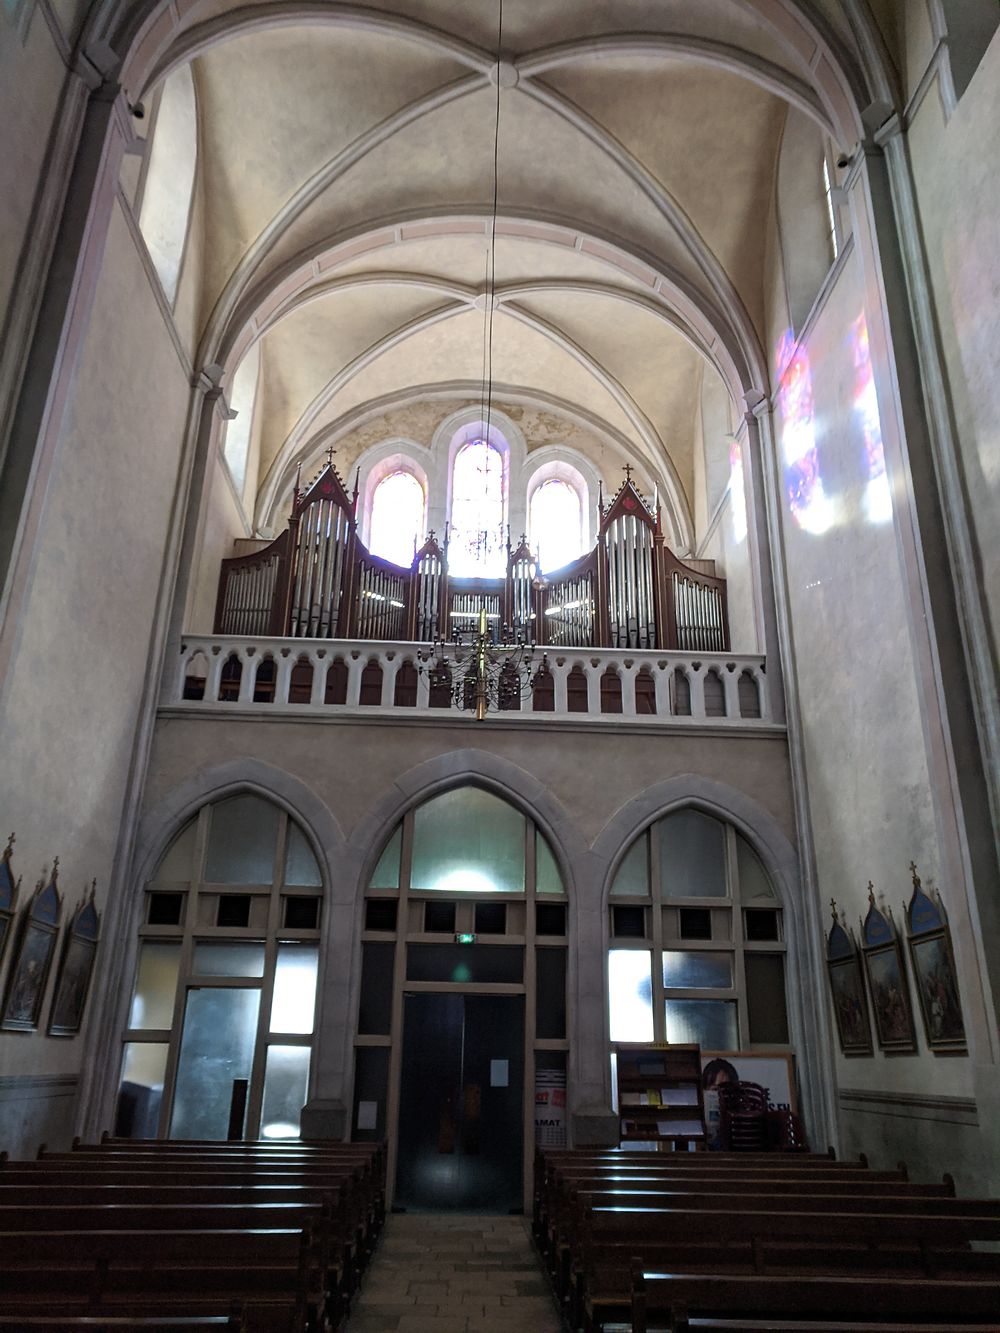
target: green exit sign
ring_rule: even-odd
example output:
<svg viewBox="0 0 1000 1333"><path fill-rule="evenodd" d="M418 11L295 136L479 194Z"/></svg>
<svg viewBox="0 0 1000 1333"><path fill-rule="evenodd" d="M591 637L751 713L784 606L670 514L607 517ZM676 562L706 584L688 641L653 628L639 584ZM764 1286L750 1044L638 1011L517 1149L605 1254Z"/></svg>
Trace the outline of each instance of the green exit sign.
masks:
<svg viewBox="0 0 1000 1333"><path fill-rule="evenodd" d="M476 937L475 933L456 933L454 937L456 943L463 944L471 944L476 941Z"/></svg>

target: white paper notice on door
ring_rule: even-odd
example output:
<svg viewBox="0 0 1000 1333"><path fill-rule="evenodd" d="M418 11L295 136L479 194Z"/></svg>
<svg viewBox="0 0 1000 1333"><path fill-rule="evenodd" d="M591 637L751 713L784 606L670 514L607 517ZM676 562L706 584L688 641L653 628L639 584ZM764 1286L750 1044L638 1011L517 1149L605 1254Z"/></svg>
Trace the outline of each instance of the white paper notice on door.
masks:
<svg viewBox="0 0 1000 1333"><path fill-rule="evenodd" d="M375 1130L377 1125L378 1101L363 1101L358 1102L357 1125L358 1130Z"/></svg>
<svg viewBox="0 0 1000 1333"><path fill-rule="evenodd" d="M509 1062L505 1059L491 1059L490 1064L490 1087L507 1087L509 1084Z"/></svg>

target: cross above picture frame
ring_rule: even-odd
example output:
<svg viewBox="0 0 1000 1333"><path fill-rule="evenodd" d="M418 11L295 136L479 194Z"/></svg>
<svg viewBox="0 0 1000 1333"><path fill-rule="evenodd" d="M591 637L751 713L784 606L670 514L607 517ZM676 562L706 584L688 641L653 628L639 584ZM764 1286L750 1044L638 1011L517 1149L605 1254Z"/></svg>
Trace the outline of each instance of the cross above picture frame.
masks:
<svg viewBox="0 0 1000 1333"><path fill-rule="evenodd" d="M907 940L922 1017L928 1044L931 1050L940 1053L965 1053L967 1045L950 930L943 906L938 895L931 896L923 889L915 862L910 864L913 889L909 904L905 905Z"/></svg>
<svg viewBox="0 0 1000 1333"><path fill-rule="evenodd" d="M876 902L873 882L868 882L869 910L861 926L862 949L878 1045L883 1051L895 1053L911 1053L917 1050L916 1034L901 942L889 909L882 911Z"/></svg>
<svg viewBox="0 0 1000 1333"><path fill-rule="evenodd" d="M80 1030L88 996L99 938L100 918L95 906L96 879L91 882L89 897L85 893L74 913L65 937L58 970L48 1027L48 1035L66 1037L75 1036Z"/></svg>
<svg viewBox="0 0 1000 1333"><path fill-rule="evenodd" d="M8 977L0 1023L1 1029L31 1031L38 1027L47 981L58 934L62 903L58 887L58 858L55 858L51 875L44 872L25 911L15 952Z"/></svg>

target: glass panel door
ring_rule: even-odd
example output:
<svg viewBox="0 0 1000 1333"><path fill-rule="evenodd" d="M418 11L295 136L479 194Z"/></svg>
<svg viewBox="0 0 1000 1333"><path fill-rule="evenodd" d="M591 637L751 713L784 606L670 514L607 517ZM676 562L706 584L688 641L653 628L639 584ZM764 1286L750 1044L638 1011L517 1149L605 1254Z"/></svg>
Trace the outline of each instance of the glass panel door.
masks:
<svg viewBox="0 0 1000 1333"><path fill-rule="evenodd" d="M170 1130L170 1138L224 1140L227 1136L234 1079L250 1079L252 1069L261 993L258 987L201 987L188 990L176 1081Z"/></svg>
<svg viewBox="0 0 1000 1333"><path fill-rule="evenodd" d="M522 1197L524 1041L524 995L420 994L406 994L399 1122L399 1150L395 1205L414 1211L451 1209L489 1213L505 1213L521 1208Z"/></svg>

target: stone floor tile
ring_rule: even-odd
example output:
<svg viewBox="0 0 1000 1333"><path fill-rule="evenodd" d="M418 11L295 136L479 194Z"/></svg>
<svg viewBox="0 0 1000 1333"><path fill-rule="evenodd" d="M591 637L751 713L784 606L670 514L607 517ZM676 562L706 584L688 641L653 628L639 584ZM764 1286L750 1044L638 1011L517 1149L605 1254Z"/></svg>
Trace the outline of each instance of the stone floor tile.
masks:
<svg viewBox="0 0 1000 1333"><path fill-rule="evenodd" d="M422 1216L411 1214L390 1217L371 1269L347 1326L347 1333L498 1333L560 1333L561 1322L523 1219L511 1217Z"/></svg>

